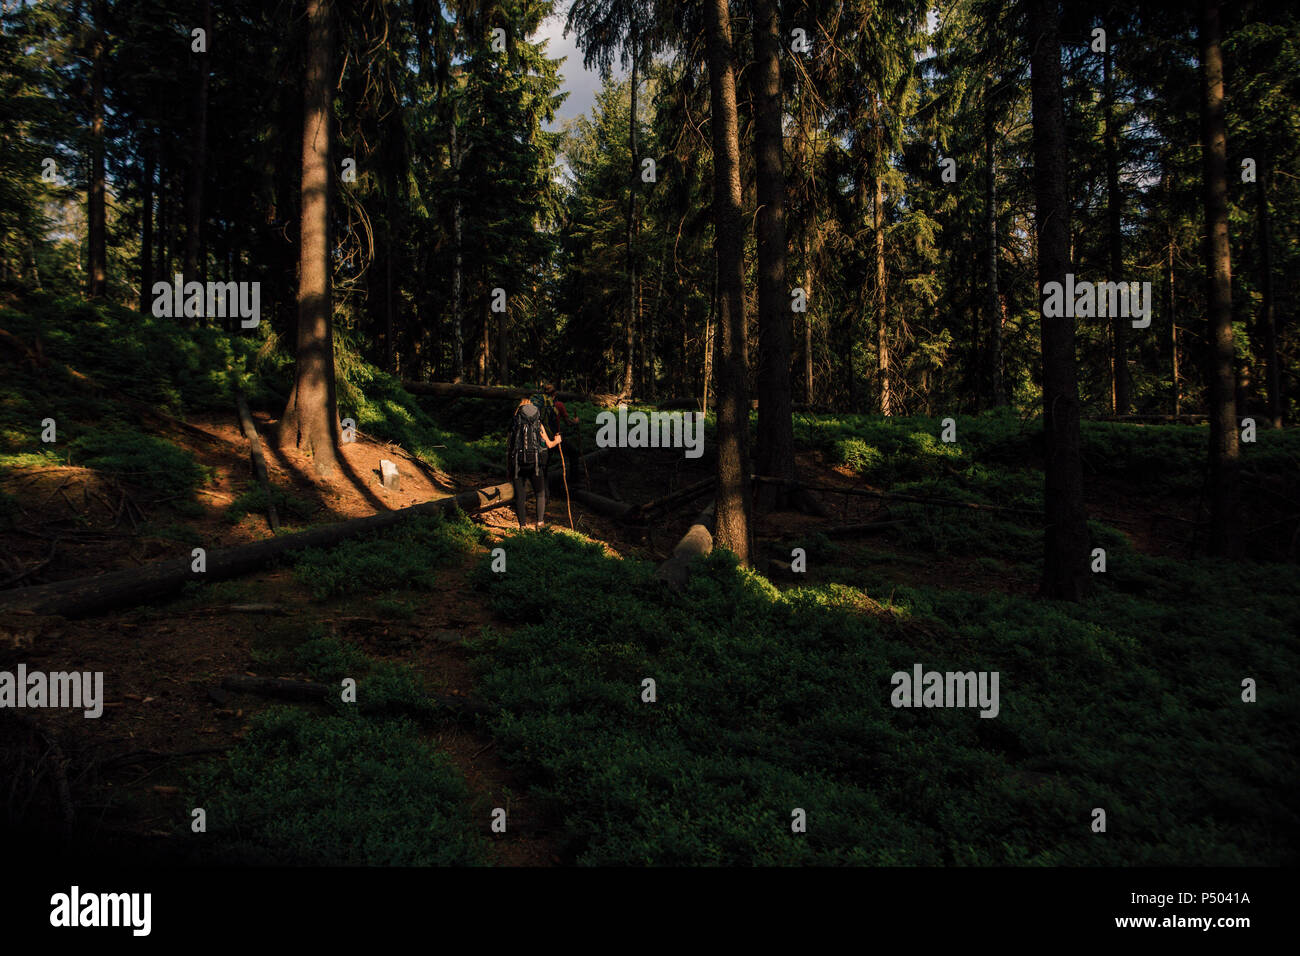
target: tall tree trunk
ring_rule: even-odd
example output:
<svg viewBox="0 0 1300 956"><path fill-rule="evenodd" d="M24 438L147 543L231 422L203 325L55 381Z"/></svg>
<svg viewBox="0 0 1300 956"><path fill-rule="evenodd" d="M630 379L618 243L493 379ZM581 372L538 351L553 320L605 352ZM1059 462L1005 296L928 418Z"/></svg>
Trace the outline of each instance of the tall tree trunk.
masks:
<svg viewBox="0 0 1300 956"><path fill-rule="evenodd" d="M496 312L497 352L499 384L504 386L509 384L509 366L508 311Z"/></svg>
<svg viewBox="0 0 1300 956"><path fill-rule="evenodd" d="M850 412L861 412L860 392L854 358L860 335L866 324L871 305L871 289L867 279L868 259L863 241L854 238L854 266L862 271L854 307L845 308L840 347L841 351L842 375L846 384ZM850 108L852 125L855 130L853 164L856 177L853 210L854 233L864 234L868 213L868 178L867 161L861 133L856 96Z"/></svg>
<svg viewBox="0 0 1300 956"><path fill-rule="evenodd" d="M718 447L715 542L732 551L746 567L750 562L750 544L748 476L748 404L744 358L745 314L744 238L741 206L742 198L739 162L738 119L732 39L727 0L705 0L706 43L709 68L714 176L713 212L715 223L715 243L718 272L720 353L717 365L717 434Z"/></svg>
<svg viewBox="0 0 1300 956"><path fill-rule="evenodd" d="M647 325L642 338L642 350L645 361L645 370L643 377L646 398L653 399L657 396L656 351L656 319L659 315L662 304L668 251L668 234L666 230L659 257L659 266L655 292L651 307L647 316Z"/></svg>
<svg viewBox="0 0 1300 956"><path fill-rule="evenodd" d="M1168 237L1166 285L1167 291L1166 306L1170 324L1170 336L1172 367L1172 385L1173 415L1178 416L1181 412L1181 394L1178 346L1176 301L1175 296L1175 243L1174 232L1171 221L1168 230Z"/></svg>
<svg viewBox="0 0 1300 956"><path fill-rule="evenodd" d="M453 174L453 234L454 250L452 284L452 366L454 382L461 382L464 376L464 350L462 308L463 264L462 233L462 211L460 193L460 172L462 156L458 147L455 115L453 110L450 132L451 136L450 155Z"/></svg>
<svg viewBox="0 0 1300 956"><path fill-rule="evenodd" d="M142 221L141 244L139 264L141 280L140 311L146 314L151 313L153 294L153 217L156 141L153 137L152 130L148 130L141 136L141 148L143 153L144 165L142 179L142 196L141 205Z"/></svg>
<svg viewBox="0 0 1300 956"><path fill-rule="evenodd" d="M639 165L636 148L638 81L638 53L634 40L631 59L630 84L629 146L631 164L629 186L629 195L626 220L626 265L628 277L628 317L626 329L626 346L622 394L630 396L634 389L633 376L635 348L635 337L638 315L637 279L634 246L636 211L639 175Z"/></svg>
<svg viewBox="0 0 1300 956"><path fill-rule="evenodd" d="M681 304L681 344L680 361L671 364L675 370L671 377L674 383L673 395L684 395L689 394L689 384L687 374L687 370L689 366L689 305L683 284L678 280L678 298Z"/></svg>
<svg viewBox="0 0 1300 956"><path fill-rule="evenodd" d="M992 99L992 81L986 77L984 110L985 182L985 260L986 302L990 339L988 366L988 380L991 390L993 407L1003 407L1007 401L1002 372L1002 329L999 287L999 251L996 176L996 126Z"/></svg>
<svg viewBox="0 0 1300 956"><path fill-rule="evenodd" d="M887 298L884 229L884 203L883 178L878 174L873 177L874 193L873 201L874 219L875 305L878 368L880 383L880 409L882 416L892 415L892 390L890 374L890 358L887 334Z"/></svg>
<svg viewBox="0 0 1300 956"><path fill-rule="evenodd" d="M1080 418L1073 317L1042 317L1041 337L1046 465L1045 499L1046 521L1044 568L1041 591L1046 596L1078 602L1090 591L1089 544L1081 476ZM1067 159L1061 75L1057 0L1030 0L1030 23L1034 182L1038 239L1038 278L1040 295L1048 282L1064 283L1069 266L1069 207L1066 195Z"/></svg>
<svg viewBox="0 0 1300 956"><path fill-rule="evenodd" d="M483 302L481 345L478 357L478 373L479 383L485 385L489 383L489 372L491 363L490 354L491 316L488 299L485 295Z"/></svg>
<svg viewBox="0 0 1300 956"><path fill-rule="evenodd" d="M336 404L330 285L328 221L330 170L330 128L332 120L330 79L332 36L330 0L307 0L308 35L302 158L299 285L297 298L298 326L295 384L280 424L279 443L292 444L311 453L316 474L330 476L338 466L339 429Z"/></svg>
<svg viewBox="0 0 1300 956"><path fill-rule="evenodd" d="M1108 43L1103 56L1103 88L1104 140L1107 186L1109 281L1123 282L1121 212L1122 199L1119 182L1117 133L1114 120L1114 97L1111 48ZM1112 319L1113 350L1112 361L1112 390L1114 397L1113 414L1124 415L1129 413L1131 406L1127 353L1128 328L1129 318L1116 314Z"/></svg>
<svg viewBox="0 0 1300 956"><path fill-rule="evenodd" d="M199 76L194 101L194 127L191 145L186 196L186 239L184 255L184 272L186 281L203 280L200 270L202 216L207 147L207 108L212 37L211 0L202 0L202 12L206 51L198 54Z"/></svg>
<svg viewBox="0 0 1300 956"><path fill-rule="evenodd" d="M713 322L718 310L719 292L717 257L715 251L712 287L709 308L706 314L705 328L702 343L702 411L706 413L709 406L709 399L713 378Z"/></svg>
<svg viewBox="0 0 1300 956"><path fill-rule="evenodd" d="M882 170L884 163L880 109L880 100L873 95L872 102L872 115L875 145L872 158L874 266L875 316L877 347L877 361L880 389L880 409L882 416L892 415L892 395L887 320L887 297L884 222L884 194Z"/></svg>
<svg viewBox="0 0 1300 956"><path fill-rule="evenodd" d="M816 273L815 253L813 247L817 233L816 204L814 177L811 172L815 151L812 142L812 132L806 101L806 88L800 85L798 100L799 119L796 126L797 144L794 154L797 164L796 181L800 183L801 196L799 224L799 235L805 304L802 333L802 359L804 379L804 402L809 405L814 403L813 348L813 309Z"/></svg>
<svg viewBox="0 0 1300 956"><path fill-rule="evenodd" d="M1256 194L1260 234L1260 279L1261 301L1260 317L1264 342L1266 368L1267 406L1268 416L1272 427L1278 429L1282 427L1282 409L1281 380L1278 353L1272 270L1272 232L1267 192L1268 186L1269 167L1263 150L1256 150L1259 160Z"/></svg>
<svg viewBox="0 0 1300 956"><path fill-rule="evenodd" d="M967 271L967 279L968 291L963 300L970 313L969 323L971 339L970 348L971 361L970 384L969 388L973 411L978 414L983 408L987 388L984 378L984 368L981 360L985 354L982 332L982 315L981 308L982 294L977 276L971 271Z"/></svg>
<svg viewBox="0 0 1300 956"><path fill-rule="evenodd" d="M813 351L813 311L815 276L815 265L808 231L806 228L802 238L805 279L804 285L806 298L803 328L804 346L805 403L811 406L814 402ZM812 231L816 230L815 218L812 223Z"/></svg>
<svg viewBox="0 0 1300 956"><path fill-rule="evenodd" d="M785 212L786 192L783 164L783 114L780 64L781 48L780 24L775 0L751 0L755 62L750 69L751 94L755 109L754 145L758 210L756 225L759 325L757 455L757 468L762 474L785 478L794 478L794 449L791 388L792 314L786 278L787 237ZM760 506L768 510L777 502L777 486L760 488Z"/></svg>
<svg viewBox="0 0 1300 956"><path fill-rule="evenodd" d="M385 356L385 370L396 375L396 357L394 299L394 260L396 255L393 223L395 212L394 194L396 190L396 182L390 171L387 186L387 209L385 219L385 329L384 334Z"/></svg>
<svg viewBox="0 0 1300 956"><path fill-rule="evenodd" d="M1220 46L1220 18L1218 0L1202 0L1199 36L1203 87L1202 144L1206 238L1204 249L1207 287L1206 297L1208 322L1207 379L1209 390L1211 514L1210 525L1210 550L1215 555L1233 554L1238 537L1235 525L1239 458L1235 395L1235 380L1227 190L1227 162L1222 52Z"/></svg>
<svg viewBox="0 0 1300 956"><path fill-rule="evenodd" d="M157 227L155 243L157 251L157 264L155 272L162 280L171 281L167 251L168 231L170 227L170 221L167 214L168 206L168 169L160 157L158 172Z"/></svg>
<svg viewBox="0 0 1300 956"><path fill-rule="evenodd" d="M106 47L105 32L106 9L104 0L95 0L93 8L95 25L92 59L91 169L88 202L88 293L90 298L103 298L107 293L106 226L106 165L104 127L104 92Z"/></svg>

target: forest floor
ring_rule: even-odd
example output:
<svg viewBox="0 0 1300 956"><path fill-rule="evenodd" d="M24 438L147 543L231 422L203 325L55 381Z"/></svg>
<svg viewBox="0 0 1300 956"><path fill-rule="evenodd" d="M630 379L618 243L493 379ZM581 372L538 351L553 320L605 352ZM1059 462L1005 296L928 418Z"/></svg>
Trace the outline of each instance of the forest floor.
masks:
<svg viewBox="0 0 1300 956"><path fill-rule="evenodd" d="M1242 706L1243 674L1265 688L1285 687L1299 665L1300 431L1265 432L1244 450L1242 515L1250 561L1209 561L1195 548L1206 435L1198 427L1084 424L1083 439L1089 532L1110 560L1089 601L1074 606L1035 598L1043 551L1040 425L1007 412L956 417L960 443L941 442L937 418L806 415L796 420L797 476L820 491L826 518L780 509L755 516L754 574L717 555L696 565L684 595L652 578L708 497L684 501L646 525L625 525L552 493L546 532L520 531L510 507L447 520L412 518L382 532L291 555L255 573L187 589L172 600L69 620L0 613L0 670L103 672L104 716L85 720L76 709L0 710L0 828L33 839L55 832L107 858L169 862L605 864L1245 864L1293 859L1296 732L1295 696L1261 691L1258 705ZM416 400L395 380L353 358L339 382L341 410L361 424L332 480L317 479L308 458L268 440L289 379L256 344L110 307L37 301L30 313L0 309L8 350L0 359L0 592L62 582L272 536L234 409L236 388L253 404L284 534L498 483L508 406L486 399ZM577 432L566 442L568 487L639 505L711 476L714 464L671 450L614 450L587 473ZM917 711L890 706L889 674L918 660L927 666L1001 671L1008 696L998 721L957 709ZM332 684L356 674L359 701L283 702L222 684L246 676ZM1077 811L1108 804L1124 831L1098 842ZM805 840L790 841L789 806L807 807L819 822ZM190 840L189 813L209 810L209 839ZM646 708L639 687L655 674L664 704ZM400 491L381 487L380 460L399 465ZM891 524L843 537L832 530L871 521ZM510 573L490 572L495 547L508 552ZM806 572L783 570L795 548L805 549ZM574 403L590 443L593 408ZM494 809L506 809L506 833L487 826ZM41 439L46 421L58 422L58 441Z"/></svg>
<svg viewBox="0 0 1300 956"><path fill-rule="evenodd" d="M473 699L477 690L461 640L482 626L502 623L481 602L468 575L483 554L517 528L509 507L481 513L474 519L490 533L484 546L444 566L435 591L401 593L414 602L411 615L394 616L365 596L313 601L290 569L279 567L216 585L166 606L135 608L67 622L24 649L28 669L100 671L113 674L103 718L89 722L73 711L50 711L41 721L68 758L73 788L110 795L100 803L76 807L79 816L94 815L93 832L105 831L109 843L158 844L174 839L187 766L234 747L249 732L251 718L274 702L220 689L223 677L238 675L303 679L275 650L315 627L356 645L369 656L413 667L433 692ZM264 514L254 510L233 521L229 509L251 485L246 443L235 422L208 415L190 421L207 439L190 430L163 430L162 437L188 452L211 475L199 497L204 506L184 515L170 515L166 499L124 479L73 466L10 467L0 488L21 500L21 516L0 537L8 567L40 567L42 580L52 581L141 565L196 542L214 548L264 539L270 534ZM501 481L494 471L454 475L432 468L396 446L364 435L342 447L343 467L331 480L316 478L309 457L264 441L273 486L288 490L298 503L287 530L369 515ZM492 736L463 719L425 730L426 739L449 756L476 795L509 811L510 831L492 841L492 861L505 865L551 865L563 862L547 819L536 817L524 786L498 756ZM882 563L890 581L1011 594L1032 589L1035 582L1019 569L951 556L916 561L887 549L849 544L843 560ZM645 502L708 475L710 469L669 451L633 462L616 452L593 474L569 472L569 486ZM627 528L570 500L576 534L605 545L610 555L662 561L691 522L701 502L684 503L651 528ZM1152 528L1152 501L1129 483L1100 481L1090 485L1089 513L1128 530L1134 548L1155 555L1179 553L1188 544L1175 521ZM779 542L797 542L826 526L890 519L888 501L823 493L829 520L786 509L757 516L755 527L759 550L780 554ZM847 466L829 464L821 451L800 451L797 471L805 481L846 489L873 488ZM385 490L380 481L380 460L388 458L400 466L400 491ZM565 496L553 495L547 514L553 528L568 525ZM268 436L273 422L258 414L259 431Z"/></svg>

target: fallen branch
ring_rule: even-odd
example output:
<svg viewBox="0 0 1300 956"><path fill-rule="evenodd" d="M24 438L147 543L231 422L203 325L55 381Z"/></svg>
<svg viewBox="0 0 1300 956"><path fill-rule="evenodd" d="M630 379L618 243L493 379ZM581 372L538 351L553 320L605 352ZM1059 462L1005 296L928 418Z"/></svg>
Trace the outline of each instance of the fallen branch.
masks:
<svg viewBox="0 0 1300 956"><path fill-rule="evenodd" d="M711 476L688 485L668 494L644 503L636 507L637 516L644 517L653 512L674 506L682 502L696 497L712 488L716 480L716 476Z"/></svg>
<svg viewBox="0 0 1300 956"><path fill-rule="evenodd" d="M273 533L279 533L280 524L272 493L266 461L262 449L261 441L252 418L247 401L242 391L236 391L237 408L242 430L250 445L250 456L254 474L265 495L269 523Z"/></svg>
<svg viewBox="0 0 1300 956"><path fill-rule="evenodd" d="M580 489L573 489L571 493L573 498L597 513L616 520L627 520L635 510L633 506L625 502L616 501L594 493Z"/></svg>
<svg viewBox="0 0 1300 956"><path fill-rule="evenodd" d="M806 488L801 486L794 488L788 489L791 504L801 512L822 518L830 518L830 513L823 503Z"/></svg>
<svg viewBox="0 0 1300 956"><path fill-rule="evenodd" d="M849 537L861 534L873 533L906 524L906 519L891 520L859 523L845 525L822 529L820 533L832 538L839 537Z"/></svg>
<svg viewBox="0 0 1300 956"><path fill-rule="evenodd" d="M53 559L60 537L55 537L51 539L49 552L45 558L36 564L9 577L4 582L0 582L0 588L6 588L11 586L49 565Z"/></svg>
<svg viewBox="0 0 1300 956"><path fill-rule="evenodd" d="M262 567L281 556L303 548L331 546L342 540L391 527L415 515L449 515L458 510L471 514L510 504L513 500L513 485L503 483L356 519L319 526L304 531L239 546L211 550L206 553L206 570L200 573L192 570L190 554L138 567L45 585L0 592L0 611L10 612L28 610L38 614L63 617L81 617L111 609L132 606L173 596L190 583L207 583L237 577ZM551 476L558 483L559 473Z"/></svg>
<svg viewBox="0 0 1300 956"><path fill-rule="evenodd" d="M428 478L436 484L449 487L455 487L455 479L451 476L441 472L413 452L394 441L379 438L358 430L356 434L364 440L398 450L414 464L423 471Z"/></svg>

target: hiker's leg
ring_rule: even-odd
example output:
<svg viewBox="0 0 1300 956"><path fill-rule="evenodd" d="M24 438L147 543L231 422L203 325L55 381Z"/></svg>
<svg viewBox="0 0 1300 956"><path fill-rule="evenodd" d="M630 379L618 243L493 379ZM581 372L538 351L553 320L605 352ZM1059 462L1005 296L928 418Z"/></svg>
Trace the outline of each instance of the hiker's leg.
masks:
<svg viewBox="0 0 1300 956"><path fill-rule="evenodd" d="M533 485L537 499L537 525L540 529L544 524L545 515L547 504L547 478L544 470L533 477Z"/></svg>
<svg viewBox="0 0 1300 956"><path fill-rule="evenodd" d="M512 479L514 495L514 508L520 529L525 526L527 514L526 509L526 494L523 476L516 472Z"/></svg>

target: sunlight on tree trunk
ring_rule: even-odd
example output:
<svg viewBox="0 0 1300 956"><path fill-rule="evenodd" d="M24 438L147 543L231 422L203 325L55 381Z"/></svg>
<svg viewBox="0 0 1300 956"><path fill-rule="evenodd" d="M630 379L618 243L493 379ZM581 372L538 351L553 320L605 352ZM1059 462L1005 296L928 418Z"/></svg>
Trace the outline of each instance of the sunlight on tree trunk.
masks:
<svg viewBox="0 0 1300 956"><path fill-rule="evenodd" d="M748 465L748 404L743 347L745 332L744 246L735 75L731 30L727 0L706 0L706 34L712 114L710 122L714 155L714 212L719 290L719 355L717 361L717 428L718 452L715 542L735 553L745 567L750 560Z"/></svg>
<svg viewBox="0 0 1300 956"><path fill-rule="evenodd" d="M1215 0L1202 0L1199 32L1203 89L1202 146L1204 177L1206 298L1208 323L1207 383L1209 388L1211 524L1209 546L1214 555L1234 554L1238 540L1236 520L1239 455L1235 393L1235 359L1232 322L1231 270L1228 219L1227 154L1224 106L1223 60L1221 51L1219 5Z"/></svg>
<svg viewBox="0 0 1300 956"><path fill-rule="evenodd" d="M336 405L331 313L328 213L331 92L329 79L332 45L330 0L308 0L308 63L305 81L305 108L302 159L302 198L297 355L294 387L280 425L280 444L293 444L311 454L317 475L330 477L338 466L339 426Z"/></svg>

